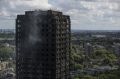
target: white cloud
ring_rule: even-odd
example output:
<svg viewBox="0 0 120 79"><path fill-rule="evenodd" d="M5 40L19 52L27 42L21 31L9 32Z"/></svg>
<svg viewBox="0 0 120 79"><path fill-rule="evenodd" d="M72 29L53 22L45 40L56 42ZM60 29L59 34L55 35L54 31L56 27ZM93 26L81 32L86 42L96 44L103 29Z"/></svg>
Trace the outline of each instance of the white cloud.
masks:
<svg viewBox="0 0 120 79"><path fill-rule="evenodd" d="M15 19L17 14L23 14L24 12L24 11L28 10L43 9L48 9L53 6L49 4L48 1L49 0L0 0L0 25L1 23L0 28L15 28Z"/></svg>
<svg viewBox="0 0 120 79"><path fill-rule="evenodd" d="M81 29L83 26L88 27L86 26L90 27L89 26L101 27L102 29L102 25L104 27L105 25L108 29L113 28L114 26L118 28L119 27L120 29L120 23L117 21L120 21L120 0L62 0L62 3L61 1L57 4L55 5L58 7L62 8L62 11L66 12L65 13L70 15L72 20L71 19L73 28L75 27L73 26L80 26ZM109 25L109 28L108 27Z"/></svg>
<svg viewBox="0 0 120 79"><path fill-rule="evenodd" d="M72 29L75 26L80 26L79 28L86 28L92 26L90 27L97 26L94 28L104 26L109 29L108 26L111 28L113 28L115 26L116 28L120 28L120 0L49 0L49 3L48 0L0 0L0 19L14 19L17 14L24 13L24 11L28 10L41 9L56 8L62 10L65 14L69 14L71 17L72 25ZM75 27L76 28L78 28L79 27Z"/></svg>
<svg viewBox="0 0 120 79"><path fill-rule="evenodd" d="M1 11L0 14L0 16L9 16L9 13L6 11Z"/></svg>
<svg viewBox="0 0 120 79"><path fill-rule="evenodd" d="M0 15L4 16L8 15L6 16L11 15L11 16L18 13L22 13L26 10L42 9L50 9L48 8L52 7L49 3L48 5L48 0L1 0L0 3Z"/></svg>

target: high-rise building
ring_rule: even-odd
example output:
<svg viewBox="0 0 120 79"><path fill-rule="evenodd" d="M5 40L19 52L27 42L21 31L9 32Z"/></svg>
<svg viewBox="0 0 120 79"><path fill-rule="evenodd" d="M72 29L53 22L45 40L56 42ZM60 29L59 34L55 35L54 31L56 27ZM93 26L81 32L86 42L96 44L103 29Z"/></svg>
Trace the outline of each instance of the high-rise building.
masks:
<svg viewBox="0 0 120 79"><path fill-rule="evenodd" d="M16 21L16 53L16 75L17 79L68 79L70 78L69 74L70 64L69 66L70 60L70 43L71 31L70 27L71 25L70 21L70 17L66 15L62 15L64 14L61 12L50 10L45 11L37 10L35 11L27 11L26 10L25 15L18 15Z"/></svg>
<svg viewBox="0 0 120 79"><path fill-rule="evenodd" d="M85 43L84 47L85 51L85 55L90 56L94 51L92 45L89 43Z"/></svg>

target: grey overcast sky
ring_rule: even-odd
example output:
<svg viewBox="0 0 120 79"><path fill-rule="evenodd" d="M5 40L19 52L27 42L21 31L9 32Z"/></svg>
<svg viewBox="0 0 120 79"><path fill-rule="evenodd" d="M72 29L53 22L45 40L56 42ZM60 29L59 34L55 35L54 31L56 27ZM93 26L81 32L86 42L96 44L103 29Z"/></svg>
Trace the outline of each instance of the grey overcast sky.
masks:
<svg viewBox="0 0 120 79"><path fill-rule="evenodd" d="M71 16L72 29L89 30L120 30L120 0L0 0L0 28L5 29L14 29L15 27L15 19L17 14L22 14L27 10L44 9L53 9L58 10L64 12L64 14L67 14Z"/></svg>

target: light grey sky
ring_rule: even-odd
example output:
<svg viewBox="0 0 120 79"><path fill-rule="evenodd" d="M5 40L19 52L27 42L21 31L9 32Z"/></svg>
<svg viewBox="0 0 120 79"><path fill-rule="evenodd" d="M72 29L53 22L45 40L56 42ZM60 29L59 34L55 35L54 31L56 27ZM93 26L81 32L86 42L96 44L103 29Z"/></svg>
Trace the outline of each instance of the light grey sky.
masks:
<svg viewBox="0 0 120 79"><path fill-rule="evenodd" d="M48 0L50 1L46 0L0 0L0 28L9 28L14 29L15 27L15 19L17 14L22 14L27 10L44 9L56 9L61 11L65 13L63 14L67 14L71 16L72 29L89 30L120 30L120 0Z"/></svg>

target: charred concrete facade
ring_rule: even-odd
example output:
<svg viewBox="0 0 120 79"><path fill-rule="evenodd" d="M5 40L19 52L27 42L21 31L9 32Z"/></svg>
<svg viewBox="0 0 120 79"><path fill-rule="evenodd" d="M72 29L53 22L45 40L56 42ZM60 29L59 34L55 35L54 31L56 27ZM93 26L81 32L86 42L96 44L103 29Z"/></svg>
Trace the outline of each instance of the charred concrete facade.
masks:
<svg viewBox="0 0 120 79"><path fill-rule="evenodd" d="M70 67L70 43L71 31L70 27L71 25L70 21L70 17L66 15L63 15L62 12L54 11L50 10L44 11L39 10L37 11L27 11L26 10L25 15L18 15L16 21L16 62L16 74L17 79L70 79L69 73Z"/></svg>

